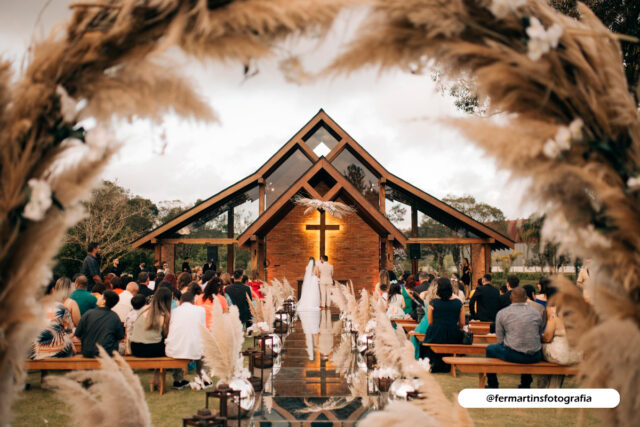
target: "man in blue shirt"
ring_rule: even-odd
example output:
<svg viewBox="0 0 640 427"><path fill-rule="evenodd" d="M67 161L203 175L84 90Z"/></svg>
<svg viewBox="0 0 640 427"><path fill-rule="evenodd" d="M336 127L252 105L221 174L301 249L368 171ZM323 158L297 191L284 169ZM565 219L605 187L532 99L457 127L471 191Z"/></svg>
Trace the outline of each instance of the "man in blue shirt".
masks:
<svg viewBox="0 0 640 427"><path fill-rule="evenodd" d="M510 295L511 305L499 311L496 317L496 333L497 343L487 346L486 357L495 358L514 363L535 363L542 360L541 343L541 337L544 327L541 315L537 311L526 304L526 293L524 289L519 287L512 290ZM488 388L498 388L497 374L487 374ZM528 374L522 374L520 388L529 388L533 378Z"/></svg>
<svg viewBox="0 0 640 427"><path fill-rule="evenodd" d="M88 251L87 255L84 260L82 265L81 272L88 280L88 291L91 292L92 288L95 283L102 283L102 279L100 273L100 267L98 259L100 255L101 250L98 243L92 242L88 246Z"/></svg>

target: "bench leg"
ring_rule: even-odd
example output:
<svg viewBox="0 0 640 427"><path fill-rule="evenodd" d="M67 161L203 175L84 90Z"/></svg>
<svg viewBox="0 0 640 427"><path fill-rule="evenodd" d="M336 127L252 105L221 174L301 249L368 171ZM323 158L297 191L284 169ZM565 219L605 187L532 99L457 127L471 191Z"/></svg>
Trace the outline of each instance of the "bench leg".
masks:
<svg viewBox="0 0 640 427"><path fill-rule="evenodd" d="M163 395L165 393L166 379L166 370L161 368L160 371L160 384L159 389L160 395Z"/></svg>
<svg viewBox="0 0 640 427"><path fill-rule="evenodd" d="M485 373L479 373L479 388L483 389L485 388L486 378L487 374Z"/></svg>
<svg viewBox="0 0 640 427"><path fill-rule="evenodd" d="M451 376L455 378L456 378L456 369L454 364L451 364ZM453 357L457 357L457 355L455 354L453 354Z"/></svg>

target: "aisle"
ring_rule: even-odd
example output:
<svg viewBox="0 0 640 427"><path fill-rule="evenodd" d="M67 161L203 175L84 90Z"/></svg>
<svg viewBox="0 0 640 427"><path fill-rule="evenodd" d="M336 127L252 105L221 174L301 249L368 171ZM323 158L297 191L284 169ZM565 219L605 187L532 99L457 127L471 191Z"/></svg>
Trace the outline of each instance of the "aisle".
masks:
<svg viewBox="0 0 640 427"><path fill-rule="evenodd" d="M273 380L272 393L262 393L261 401L253 416L252 423L256 426L352 426L369 411L362 406L360 399L352 399L346 378L336 372L336 367L331 361L331 355L340 343L341 323L338 318L338 313L335 309L331 312L302 313L304 323L298 319L294 324L293 331L285 339L282 355L282 366ZM323 405L335 408L321 409Z"/></svg>

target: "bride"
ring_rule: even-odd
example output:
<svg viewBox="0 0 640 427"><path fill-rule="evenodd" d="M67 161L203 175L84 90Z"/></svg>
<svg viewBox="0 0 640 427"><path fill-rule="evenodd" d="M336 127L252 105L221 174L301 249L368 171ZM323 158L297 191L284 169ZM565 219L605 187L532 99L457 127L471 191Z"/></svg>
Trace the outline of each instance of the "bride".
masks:
<svg viewBox="0 0 640 427"><path fill-rule="evenodd" d="M320 302L320 297L318 277L314 273L315 263L315 259L311 257L306 268L302 287L301 296L297 308L298 311L315 311L319 310Z"/></svg>

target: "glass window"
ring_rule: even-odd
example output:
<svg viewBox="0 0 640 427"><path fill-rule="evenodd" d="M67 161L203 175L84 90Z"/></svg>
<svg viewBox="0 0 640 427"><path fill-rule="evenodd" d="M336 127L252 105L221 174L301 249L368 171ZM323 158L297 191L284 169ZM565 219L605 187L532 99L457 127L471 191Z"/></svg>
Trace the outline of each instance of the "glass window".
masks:
<svg viewBox="0 0 640 427"><path fill-rule="evenodd" d="M322 121L318 123L303 137L303 141L319 156L325 156L334 148L339 144L340 137Z"/></svg>
<svg viewBox="0 0 640 427"><path fill-rule="evenodd" d="M311 161L297 148L284 162L265 179L266 183L266 207L270 206L276 200L305 172L312 166Z"/></svg>
<svg viewBox="0 0 640 427"><path fill-rule="evenodd" d="M348 149L345 149L333 160L332 165L373 205L379 207L379 179L376 174L363 163Z"/></svg>
<svg viewBox="0 0 640 427"><path fill-rule="evenodd" d="M234 233L236 238L242 234L259 216L259 191L257 186L252 189L242 194L241 198L237 200L241 204L234 206Z"/></svg>

